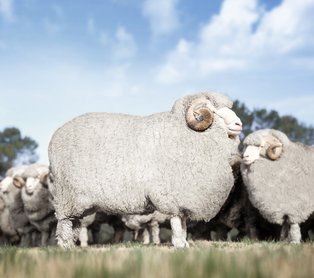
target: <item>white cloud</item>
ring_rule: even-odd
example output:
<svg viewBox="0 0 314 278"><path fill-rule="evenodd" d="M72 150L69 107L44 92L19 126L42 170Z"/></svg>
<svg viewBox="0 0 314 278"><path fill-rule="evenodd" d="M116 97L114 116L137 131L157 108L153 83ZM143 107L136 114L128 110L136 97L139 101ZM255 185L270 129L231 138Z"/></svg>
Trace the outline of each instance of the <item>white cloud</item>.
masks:
<svg viewBox="0 0 314 278"><path fill-rule="evenodd" d="M14 21L13 6L13 0L0 0L0 14L4 19L4 20L8 22L12 22Z"/></svg>
<svg viewBox="0 0 314 278"><path fill-rule="evenodd" d="M176 8L177 3L178 4L179 0L145 0L143 5L142 10L143 15L149 19L152 32L154 36L166 35L171 33L179 27L179 19L178 14Z"/></svg>
<svg viewBox="0 0 314 278"><path fill-rule="evenodd" d="M124 27L119 27L116 32L115 36L115 40L113 48L113 51L115 58L120 59L126 59L131 58L135 55L137 50L137 46L135 41L133 35L127 31Z"/></svg>
<svg viewBox="0 0 314 278"><path fill-rule="evenodd" d="M114 59L121 62L121 60L127 60L132 58L136 55L137 51L137 44L131 32L127 31L125 27L119 26L121 27L118 27L114 35L115 36L111 36L107 33L103 31L98 34L98 38L101 45L111 51L113 59Z"/></svg>
<svg viewBox="0 0 314 278"><path fill-rule="evenodd" d="M200 78L212 73L226 71L249 70L256 67L271 65L271 59L285 59L285 64L288 61L292 62L294 53L306 49L313 49L314 43L314 24L312 17L314 10L314 0L305 0L301 1L285 0L279 5L270 11L265 11L263 7L257 0L225 0L222 4L219 14L213 16L207 24L200 29L197 41L189 41L183 38L179 40L175 49L168 53L165 63L161 65L158 69L157 79L162 82L179 82L188 78Z"/></svg>

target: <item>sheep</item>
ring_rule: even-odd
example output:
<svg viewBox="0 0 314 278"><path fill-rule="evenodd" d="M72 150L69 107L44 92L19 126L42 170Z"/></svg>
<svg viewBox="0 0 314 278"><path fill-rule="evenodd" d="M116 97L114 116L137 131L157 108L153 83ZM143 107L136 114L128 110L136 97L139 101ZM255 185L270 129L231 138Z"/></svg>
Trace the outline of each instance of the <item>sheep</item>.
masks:
<svg viewBox="0 0 314 278"><path fill-rule="evenodd" d="M171 216L172 240L173 245L178 248L189 247L186 238L186 218L209 220L215 216L226 199L233 185L234 179L230 163L235 147L239 141L238 136L242 129L242 122L231 109L233 102L227 97L218 93L201 93L184 97L176 101L171 111L143 117L120 114L100 113L88 113L75 118L65 124L55 132L50 142L48 151L51 170L49 185L52 195L58 221L57 228L58 246L73 247L78 234L79 226L78 219L95 211L101 211L111 214L121 215L132 214L148 214L156 210Z"/></svg>
<svg viewBox="0 0 314 278"><path fill-rule="evenodd" d="M114 215L109 215L105 213L101 212L97 212L95 218L94 222L88 227L92 234L93 242L93 244L99 244L103 243L101 236L101 228L102 224L106 224L112 227L113 231L112 237L109 240L110 243L118 243L122 242L124 238L124 234L126 230L125 226L120 216Z"/></svg>
<svg viewBox="0 0 314 278"><path fill-rule="evenodd" d="M243 143L244 145L243 161L241 168L243 179L248 191L250 201L259 211L266 220L275 224L281 225L281 239L286 239L292 243L299 243L301 240L301 233L299 224L307 220L314 211L314 188L313 184L314 176L314 148L300 143L291 142L285 134L277 130L269 129L264 129L252 133L246 137Z"/></svg>
<svg viewBox="0 0 314 278"><path fill-rule="evenodd" d="M4 197L0 186L0 231L2 231L4 238L5 243L14 244L18 243L20 239L18 234L13 225L10 215L9 211L5 203Z"/></svg>
<svg viewBox="0 0 314 278"><path fill-rule="evenodd" d="M21 175L16 175L14 179L15 181L14 185L21 189L21 195L24 206L24 211L31 224L35 226L37 230L41 233L41 246L45 246L50 243L54 245L55 231L57 220L54 214L54 209L52 204L50 200L51 199L51 195L49 191L47 182L49 170L48 166L44 165L36 164L32 164L27 167Z"/></svg>
<svg viewBox="0 0 314 278"><path fill-rule="evenodd" d="M122 217L122 220L128 228L134 231L134 240L137 240L140 230L143 230L143 244L147 245L148 244L150 243L150 235L151 233L153 244L159 245L160 243L159 230L159 224L161 224L169 220L169 216L161 213L157 211L147 215L126 215Z"/></svg>
<svg viewBox="0 0 314 278"><path fill-rule="evenodd" d="M24 206L21 195L21 188L17 187L19 186L17 182L19 180L15 177L22 175L25 170L26 170L27 166L24 165L20 166L11 168L7 171L6 176L1 183L1 189L5 203L8 209L14 229L17 231L21 239L20 242L20 246L24 247L29 246L34 244L33 233L37 229L30 223L26 214L24 211Z"/></svg>

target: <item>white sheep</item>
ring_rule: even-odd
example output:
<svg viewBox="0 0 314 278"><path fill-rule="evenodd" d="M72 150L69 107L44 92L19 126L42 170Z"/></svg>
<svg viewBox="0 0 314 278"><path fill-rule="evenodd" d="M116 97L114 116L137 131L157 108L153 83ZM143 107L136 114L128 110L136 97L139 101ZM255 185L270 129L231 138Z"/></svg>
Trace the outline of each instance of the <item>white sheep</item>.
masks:
<svg viewBox="0 0 314 278"><path fill-rule="evenodd" d="M13 225L10 215L10 213L5 203L4 197L0 186L0 232L2 232L6 243L14 244L19 242L19 236Z"/></svg>
<svg viewBox="0 0 314 278"><path fill-rule="evenodd" d="M301 237L299 224L307 220L314 211L314 148L298 143L291 142L285 134L279 131L271 129L264 129L252 133L245 138L244 143L243 163L241 168L243 179L248 191L250 200L259 211L265 219L272 223L282 225L281 239L286 238L293 243L300 243Z"/></svg>
<svg viewBox="0 0 314 278"><path fill-rule="evenodd" d="M96 210L118 215L151 213L156 210L171 216L172 242L175 247L181 248L189 246L186 240L186 218L198 220L202 219L209 220L215 216L226 199L233 185L234 179L229 162L238 143L238 136L242 128L241 121L231 109L232 101L226 96L216 93L202 93L183 97L177 101L170 112L159 113L144 117L120 114L100 113L90 113L80 116L65 124L54 133L49 146L49 158L51 170L50 188L58 221L57 229L58 245L65 247L73 247L77 234L76 220Z"/></svg>
<svg viewBox="0 0 314 278"><path fill-rule="evenodd" d="M56 228L57 220L54 214L54 209L50 199L51 199L51 195L49 191L47 182L49 170L48 166L44 165L36 164L32 164L27 167L21 175L16 175L14 179L15 179L15 186L21 188L21 195L23 202L24 206L24 210L31 224L34 225L41 234L41 246L45 246L49 244L49 240L54 245L55 232Z"/></svg>
<svg viewBox="0 0 314 278"><path fill-rule="evenodd" d="M15 230L17 231L21 239L20 246L30 246L35 244L32 233L36 230L34 226L30 223L26 214L24 211L24 206L21 195L21 188L18 187L18 181L17 177L23 174L23 173L28 166L22 165L23 166L13 167L8 170L5 178L1 181L1 185L0 185L4 200L9 212L10 217Z"/></svg>

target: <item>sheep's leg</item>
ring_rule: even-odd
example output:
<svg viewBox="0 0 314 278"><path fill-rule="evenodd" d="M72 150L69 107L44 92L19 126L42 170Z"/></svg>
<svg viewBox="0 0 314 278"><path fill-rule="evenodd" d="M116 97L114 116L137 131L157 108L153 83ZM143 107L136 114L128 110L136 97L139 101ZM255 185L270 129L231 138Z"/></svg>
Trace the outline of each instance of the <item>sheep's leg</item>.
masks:
<svg viewBox="0 0 314 278"><path fill-rule="evenodd" d="M144 228L142 236L143 236L143 243L144 245L148 245L150 242L150 234L147 228Z"/></svg>
<svg viewBox="0 0 314 278"><path fill-rule="evenodd" d="M136 241L137 241L139 233L139 231L137 228L135 231L134 229L133 236L133 240Z"/></svg>
<svg viewBox="0 0 314 278"><path fill-rule="evenodd" d="M50 233L46 231L42 231L41 234L41 246L47 246L48 244L49 234Z"/></svg>
<svg viewBox="0 0 314 278"><path fill-rule="evenodd" d="M49 238L49 245L56 245L57 241L56 240L56 225L54 225L51 230Z"/></svg>
<svg viewBox="0 0 314 278"><path fill-rule="evenodd" d="M182 237L185 239L187 239L187 230L186 217L182 217L181 219L182 227Z"/></svg>
<svg viewBox="0 0 314 278"><path fill-rule="evenodd" d="M114 237L113 242L115 243L119 243L123 242L124 234L125 230L123 229L125 228L117 227L113 230L115 230L114 233Z"/></svg>
<svg viewBox="0 0 314 278"><path fill-rule="evenodd" d="M75 244L73 229L73 224L71 220L67 218L65 219L59 220L57 224L57 228L56 233L58 247L59 246L63 248L72 248L76 245Z"/></svg>
<svg viewBox="0 0 314 278"><path fill-rule="evenodd" d="M296 244L301 242L301 232L299 224L291 224L290 229L288 235L288 239L290 243L296 243Z"/></svg>
<svg viewBox="0 0 314 278"><path fill-rule="evenodd" d="M31 233L28 233L21 235L20 247L27 247L31 246Z"/></svg>
<svg viewBox="0 0 314 278"><path fill-rule="evenodd" d="M179 216L175 216L170 219L170 221L172 232L172 244L177 248L182 248L189 247L189 245L184 236L185 232L184 233L184 228L182 227L182 223L180 218Z"/></svg>
<svg viewBox="0 0 314 278"><path fill-rule="evenodd" d="M87 227L81 227L79 235L80 246L83 247L87 247L88 245L88 232Z"/></svg>
<svg viewBox="0 0 314 278"><path fill-rule="evenodd" d="M287 223L283 223L281 230L280 237L280 241L283 241L287 239L290 228L290 225Z"/></svg>
<svg viewBox="0 0 314 278"><path fill-rule="evenodd" d="M160 235L159 237L160 232L159 227L159 223L155 220L150 223L150 227L151 231L153 244L158 245L160 244Z"/></svg>

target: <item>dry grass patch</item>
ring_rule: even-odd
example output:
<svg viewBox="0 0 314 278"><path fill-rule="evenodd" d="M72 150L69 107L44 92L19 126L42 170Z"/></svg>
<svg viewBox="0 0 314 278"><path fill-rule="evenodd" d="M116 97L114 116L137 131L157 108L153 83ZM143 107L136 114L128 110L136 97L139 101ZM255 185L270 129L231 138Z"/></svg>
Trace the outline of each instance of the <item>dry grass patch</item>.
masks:
<svg viewBox="0 0 314 278"><path fill-rule="evenodd" d="M62 250L58 248L33 248L29 249L13 248L0 248L0 277L30 277L34 278L53 277L144 277L244 277L314 277L314 245L310 243L298 245L291 245L280 243L266 243L242 242L238 243L197 241L191 243L191 249L177 250L167 245L159 247L151 246L145 247L138 244L132 244L70 250Z"/></svg>

